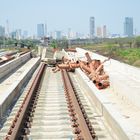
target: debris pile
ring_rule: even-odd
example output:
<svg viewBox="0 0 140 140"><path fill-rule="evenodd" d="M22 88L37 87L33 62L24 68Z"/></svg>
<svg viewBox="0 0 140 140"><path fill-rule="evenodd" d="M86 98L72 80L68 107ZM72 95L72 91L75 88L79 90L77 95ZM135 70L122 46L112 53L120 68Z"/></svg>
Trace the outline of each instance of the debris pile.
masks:
<svg viewBox="0 0 140 140"><path fill-rule="evenodd" d="M67 69L65 70L74 72L75 68L79 68L88 76L90 80L92 80L94 84L95 84L98 89L103 89L107 88L110 84L109 80L109 76L105 73L103 64L111 58L109 58L107 59L102 62L99 60L95 59L91 59L90 55L88 54L90 53L85 53L85 54L87 61L77 60L79 61L70 60L63 57L62 59L62 63L61 64L57 64L55 68L52 69L54 73L61 70L62 69Z"/></svg>
<svg viewBox="0 0 140 140"><path fill-rule="evenodd" d="M63 49L67 52L77 52L75 48L67 48L69 49Z"/></svg>
<svg viewBox="0 0 140 140"><path fill-rule="evenodd" d="M0 58L0 65L1 65L15 58L15 57L10 55L6 55L1 57Z"/></svg>

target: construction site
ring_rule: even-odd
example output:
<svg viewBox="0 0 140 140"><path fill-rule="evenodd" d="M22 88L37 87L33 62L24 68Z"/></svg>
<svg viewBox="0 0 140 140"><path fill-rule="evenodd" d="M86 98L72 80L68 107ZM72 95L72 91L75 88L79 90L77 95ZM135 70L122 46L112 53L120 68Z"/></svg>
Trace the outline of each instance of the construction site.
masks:
<svg viewBox="0 0 140 140"><path fill-rule="evenodd" d="M118 61L113 59L110 57L106 57L82 48L70 48L59 50L54 50L47 47L39 46L37 53L29 49L23 49L19 51L9 51L1 50L0 53L0 140L140 140L140 122L139 118L140 114L140 69Z"/></svg>

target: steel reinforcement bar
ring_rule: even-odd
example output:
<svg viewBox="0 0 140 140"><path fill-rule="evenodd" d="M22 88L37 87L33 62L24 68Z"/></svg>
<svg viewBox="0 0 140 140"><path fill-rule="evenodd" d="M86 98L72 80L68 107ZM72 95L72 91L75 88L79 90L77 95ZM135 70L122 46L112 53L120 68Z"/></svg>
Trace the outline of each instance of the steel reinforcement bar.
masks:
<svg viewBox="0 0 140 140"><path fill-rule="evenodd" d="M45 65L46 64L42 63L40 68L30 88L18 111L13 121L12 122L12 123L8 132L5 138L5 140L15 140L19 139L19 135L21 135L21 133L19 132L24 131L20 129L22 128L21 126L23 125L25 126L30 125L25 122L29 122L31 114L33 110L31 112L31 107L30 107L33 100L34 100L33 97L35 93L36 95L36 92L38 89L41 79L41 77L42 77L45 66Z"/></svg>
<svg viewBox="0 0 140 140"><path fill-rule="evenodd" d="M64 86L65 93L68 106L69 110L69 114L71 117L72 126L74 130L75 138L75 140L95 140L97 138L93 128L89 120L82 104L79 97L78 96L78 95L75 90L71 80L69 76L67 71L65 70L61 70Z"/></svg>

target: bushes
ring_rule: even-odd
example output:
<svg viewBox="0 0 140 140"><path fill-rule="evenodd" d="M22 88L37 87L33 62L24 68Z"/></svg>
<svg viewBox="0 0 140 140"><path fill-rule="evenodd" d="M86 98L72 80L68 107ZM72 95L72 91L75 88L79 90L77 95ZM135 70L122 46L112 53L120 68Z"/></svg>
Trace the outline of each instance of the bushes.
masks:
<svg viewBox="0 0 140 140"><path fill-rule="evenodd" d="M122 60L123 60L129 63L129 64L133 64L135 61L140 60L140 48L128 48L126 49L120 49L116 52L118 56L122 58Z"/></svg>

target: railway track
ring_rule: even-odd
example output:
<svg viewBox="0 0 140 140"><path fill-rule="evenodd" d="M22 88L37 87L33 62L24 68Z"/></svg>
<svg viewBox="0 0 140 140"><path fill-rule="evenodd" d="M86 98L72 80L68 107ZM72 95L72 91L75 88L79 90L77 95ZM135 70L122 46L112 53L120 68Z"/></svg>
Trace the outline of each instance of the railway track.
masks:
<svg viewBox="0 0 140 140"><path fill-rule="evenodd" d="M13 109L12 116L8 121L5 126L2 130L3 134L0 133L0 138L7 140L31 140L29 139L38 140L95 140L99 139L104 140L109 140L113 139L108 131L105 127L101 119L96 113L96 109L93 108L84 94L81 89L76 80L76 76L73 74L68 74L64 69L60 72L54 74L51 69L51 68L42 63L38 71L35 75L33 81L32 79L28 88L27 93L22 96L17 103L20 103L16 106L16 109Z"/></svg>

